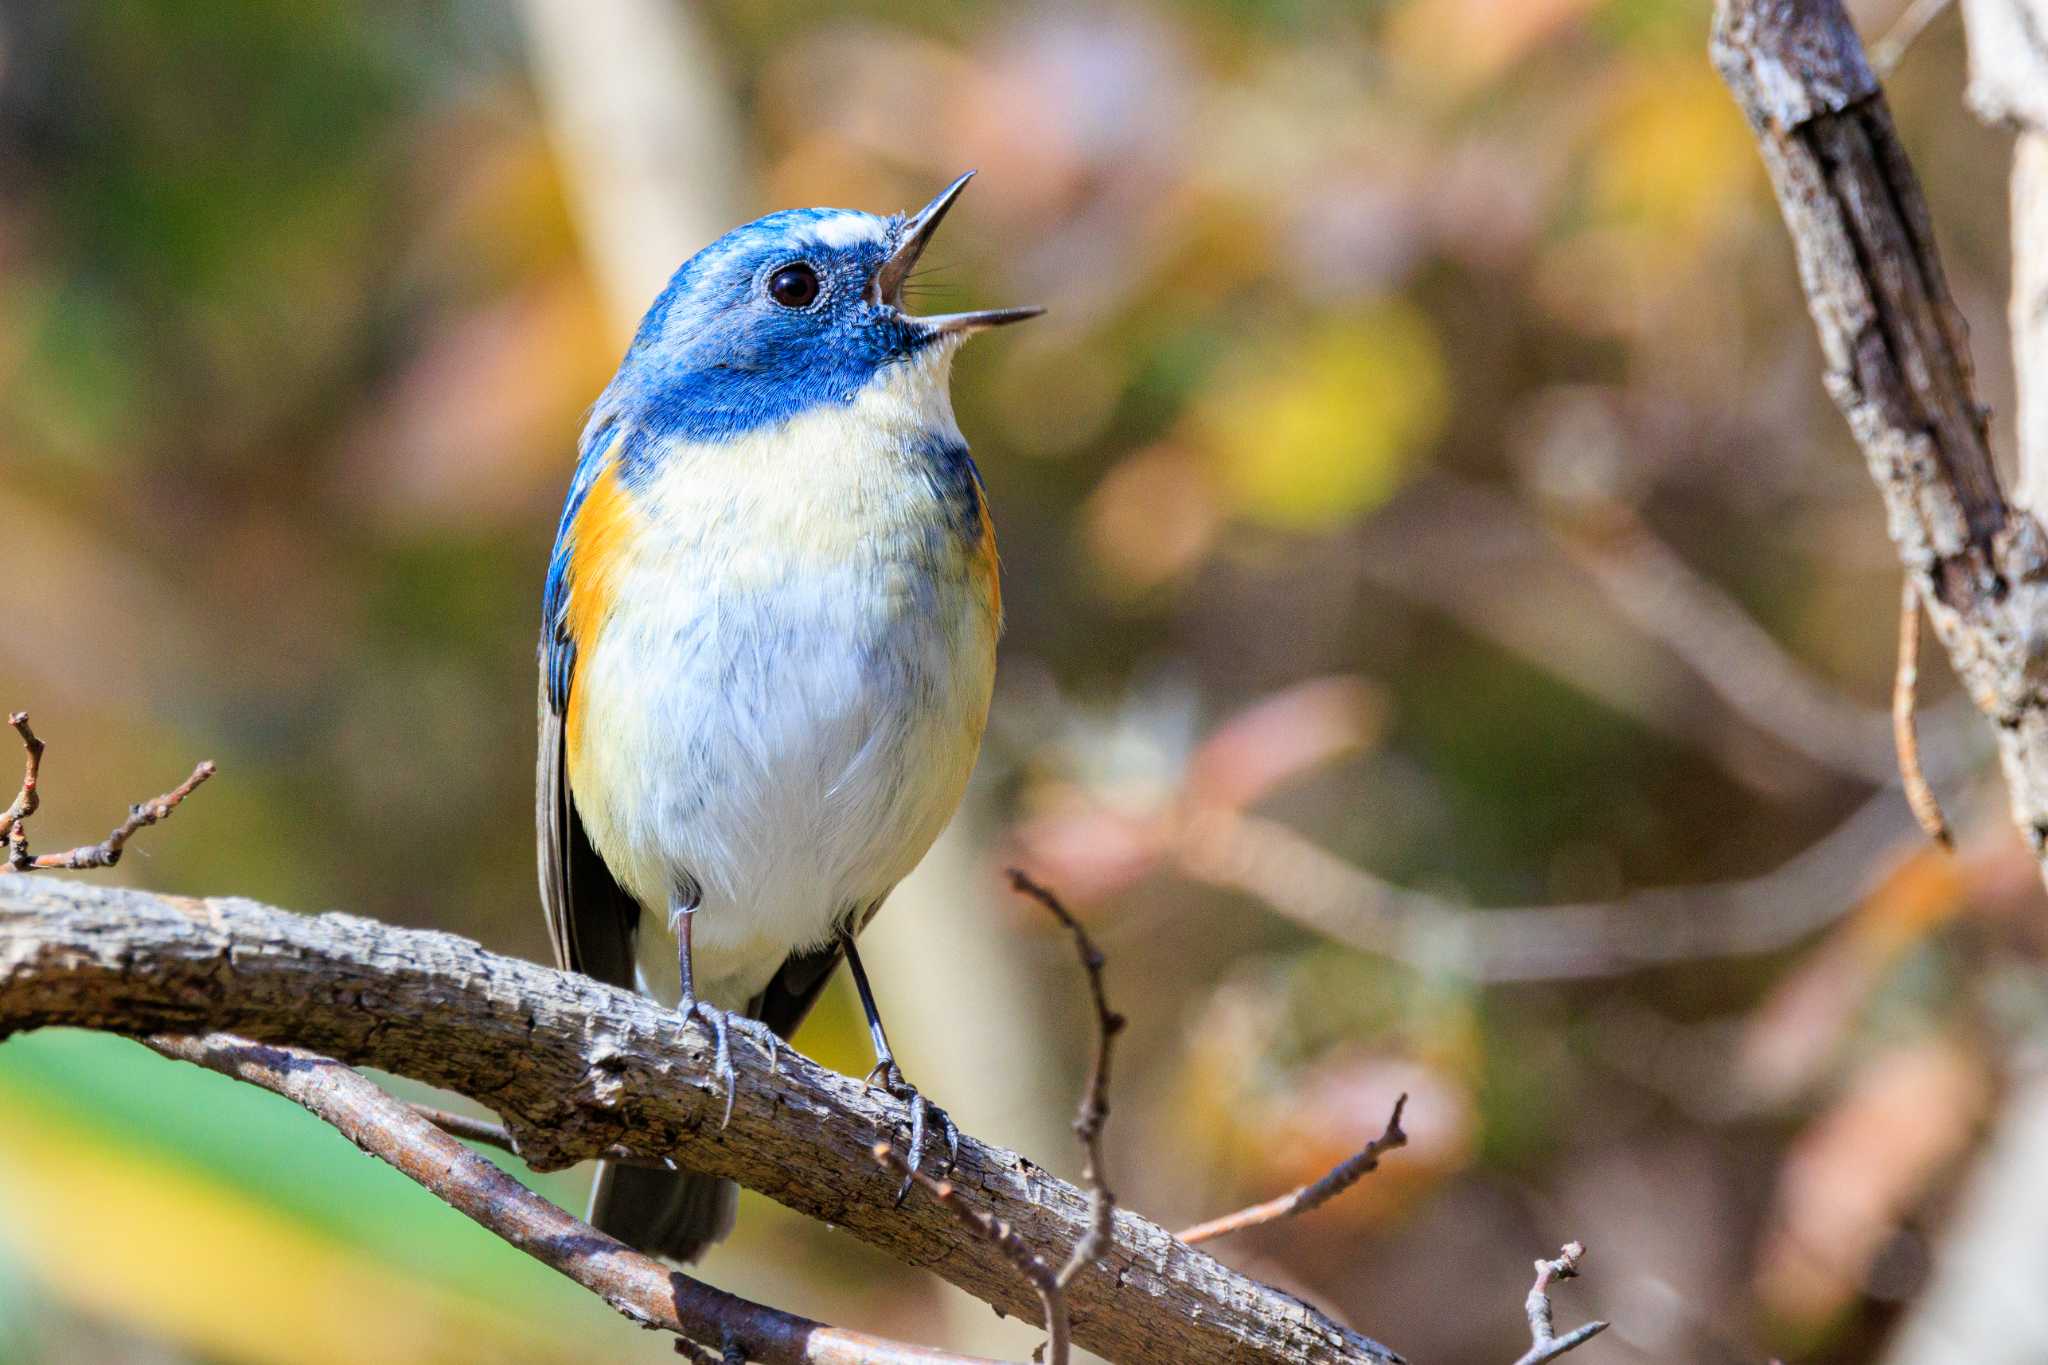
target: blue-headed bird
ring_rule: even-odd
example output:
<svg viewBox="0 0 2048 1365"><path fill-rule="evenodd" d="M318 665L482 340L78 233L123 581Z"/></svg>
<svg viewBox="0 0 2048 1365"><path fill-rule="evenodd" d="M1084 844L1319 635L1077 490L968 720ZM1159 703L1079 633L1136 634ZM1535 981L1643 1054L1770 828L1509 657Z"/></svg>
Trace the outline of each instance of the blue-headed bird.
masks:
<svg viewBox="0 0 2048 1365"><path fill-rule="evenodd" d="M776 212L731 232L686 261L652 305L586 424L544 588L537 804L541 895L559 965L697 1013L712 1030L728 1114L735 1084L728 1027L773 1046L797 1028L843 956L861 999L877 1057L870 1078L910 1104L912 1162L919 1160L928 1114L956 1146L957 1131L905 1081L889 1048L855 936L927 851L955 810L977 757L989 709L1002 613L995 542L983 488L951 409L949 367L968 335L1038 314L1025 308L916 317L902 308L906 280L969 176L962 176L918 213L886 217L832 208ZM690 1261L731 1227L736 1190L706 1175L605 1165L593 1193L593 1224L644 1251Z"/></svg>

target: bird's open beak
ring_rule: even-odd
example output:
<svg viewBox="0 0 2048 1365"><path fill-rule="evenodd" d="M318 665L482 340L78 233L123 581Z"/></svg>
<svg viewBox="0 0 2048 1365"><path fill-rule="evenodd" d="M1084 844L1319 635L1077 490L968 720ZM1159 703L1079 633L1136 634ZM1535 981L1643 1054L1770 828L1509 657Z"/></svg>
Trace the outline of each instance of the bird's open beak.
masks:
<svg viewBox="0 0 2048 1365"><path fill-rule="evenodd" d="M903 286L946 214L974 174L972 170L956 179L915 215L905 221L895 250L875 275L873 283L874 301L900 310ZM1038 316L1045 310L1038 307L1020 307L919 317L911 319L933 333L964 335Z"/></svg>

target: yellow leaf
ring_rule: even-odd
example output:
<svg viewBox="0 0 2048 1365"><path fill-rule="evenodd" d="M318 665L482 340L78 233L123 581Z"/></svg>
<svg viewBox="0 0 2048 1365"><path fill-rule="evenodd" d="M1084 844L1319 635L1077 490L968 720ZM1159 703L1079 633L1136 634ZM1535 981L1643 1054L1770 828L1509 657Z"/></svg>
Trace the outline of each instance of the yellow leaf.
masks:
<svg viewBox="0 0 2048 1365"><path fill-rule="evenodd" d="M1303 530L1329 529L1379 505L1397 489L1420 453L1442 428L1447 384L1441 353L1428 321L1412 307L1393 301L1368 310L1364 316L1317 326L1295 344L1269 349L1220 375L1198 421L1227 501L1242 515L1274 526Z"/></svg>

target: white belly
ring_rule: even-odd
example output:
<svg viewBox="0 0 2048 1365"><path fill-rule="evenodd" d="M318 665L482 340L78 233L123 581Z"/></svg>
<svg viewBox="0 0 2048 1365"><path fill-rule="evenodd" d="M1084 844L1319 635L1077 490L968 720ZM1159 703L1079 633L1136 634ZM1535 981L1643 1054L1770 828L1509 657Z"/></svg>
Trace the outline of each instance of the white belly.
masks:
<svg viewBox="0 0 2048 1365"><path fill-rule="evenodd" d="M658 931L669 909L694 888L693 959L700 996L736 1008L764 987L789 951L822 943L846 917L876 903L923 858L957 805L977 755L995 670L993 608L968 573L933 575L931 566L869 558L825 571L809 556L782 565L756 551L739 567L699 546L677 555L648 555L620 585L619 605L599 640L579 657L574 684L579 735L572 752L571 775L577 807L595 846L644 911L640 950L644 991L672 1001L678 993L674 939Z"/></svg>

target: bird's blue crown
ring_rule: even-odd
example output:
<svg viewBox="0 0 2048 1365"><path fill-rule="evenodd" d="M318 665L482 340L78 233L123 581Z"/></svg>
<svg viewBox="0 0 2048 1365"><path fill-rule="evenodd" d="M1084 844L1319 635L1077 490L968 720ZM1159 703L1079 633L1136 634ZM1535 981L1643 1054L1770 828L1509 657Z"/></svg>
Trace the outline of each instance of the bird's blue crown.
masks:
<svg viewBox="0 0 2048 1365"><path fill-rule="evenodd" d="M732 231L697 253L677 271L645 316L616 377L593 410L585 453L603 428L621 424L644 438L675 436L698 442L729 439L819 405L849 403L877 372L934 342L935 334L910 322L872 287L908 220L847 210L815 208L776 212ZM771 288L783 271L807 268L815 279L815 294L796 307L777 299Z"/></svg>

